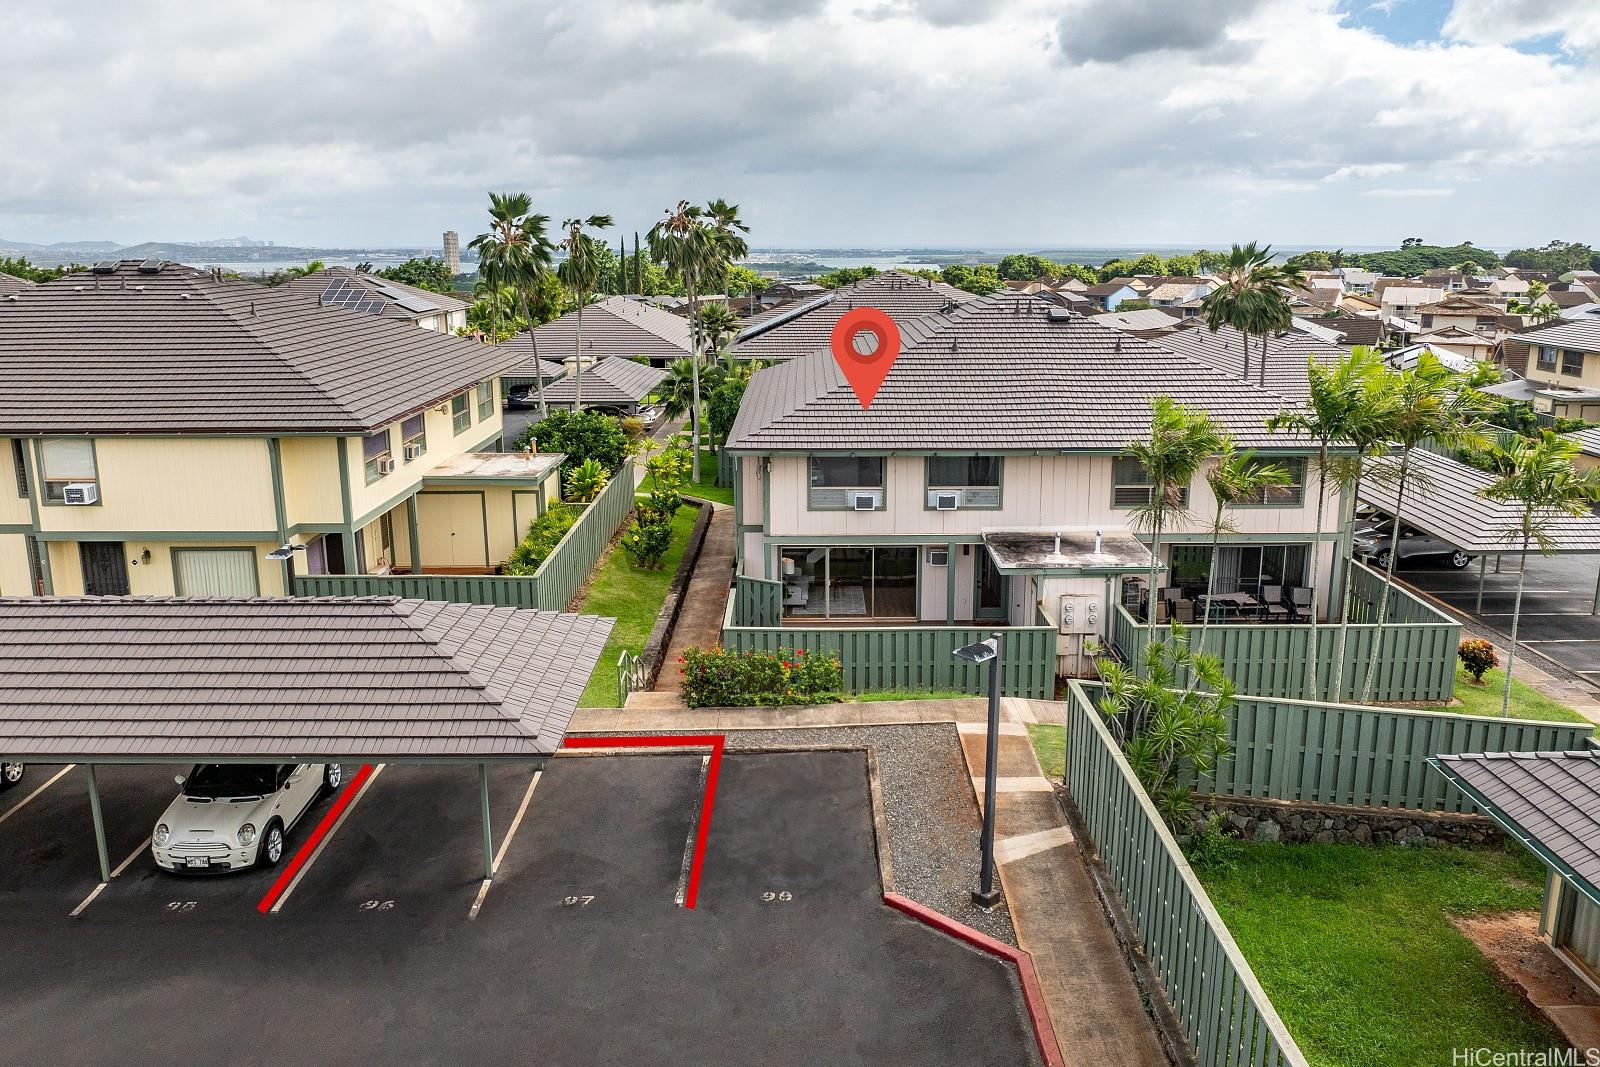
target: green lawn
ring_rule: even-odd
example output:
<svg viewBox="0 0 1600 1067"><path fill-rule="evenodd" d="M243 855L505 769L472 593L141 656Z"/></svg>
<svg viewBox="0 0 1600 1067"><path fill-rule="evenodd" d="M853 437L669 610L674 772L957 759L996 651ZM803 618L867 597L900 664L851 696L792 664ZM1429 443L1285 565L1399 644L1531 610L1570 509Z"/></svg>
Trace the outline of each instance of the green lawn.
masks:
<svg viewBox="0 0 1600 1067"><path fill-rule="evenodd" d="M1485 673L1485 685L1474 684L1465 669L1458 664L1454 693L1461 705L1440 709L1464 714L1499 717L1500 713L1505 673L1497 668ZM1582 716L1530 686L1513 677L1510 717L1515 718L1567 722L1587 722Z"/></svg>
<svg viewBox="0 0 1600 1067"><path fill-rule="evenodd" d="M618 620L580 701L583 707L615 707L619 705L616 671L617 660L623 648L639 654L648 638L677 567L683 556L698 509L692 506L683 506L674 517L671 547L663 558L660 569L648 570L636 567L620 547L616 546L599 562L595 577L579 610L586 614L612 616Z"/></svg>
<svg viewBox="0 0 1600 1067"><path fill-rule="evenodd" d="M907 690L894 690L869 691L846 695L844 699L848 702L870 702L945 699L972 699L975 694L959 691L941 691Z"/></svg>
<svg viewBox="0 0 1600 1067"><path fill-rule="evenodd" d="M721 487L716 484L717 472L717 459L715 453L706 447L701 449L702 480L697 483L687 481L683 490L684 494L732 506L734 502L734 490L730 487ZM653 478L648 476L642 481L638 491L643 494L649 493L653 487Z"/></svg>
<svg viewBox="0 0 1600 1067"><path fill-rule="evenodd" d="M1065 763L1065 727L1058 725L1035 723L1028 723L1027 727L1032 744L1044 775L1053 782L1060 783L1064 777Z"/></svg>
<svg viewBox="0 0 1600 1067"><path fill-rule="evenodd" d="M1236 861L1226 870L1203 868L1197 872L1263 986L1310 1062L1319 1067L1401 1067L1451 1063L1451 1049L1485 1047L1502 1052L1560 1047L1560 1037L1497 983L1489 963L1449 922L1448 915L1539 908L1544 869L1524 850L1258 843L1240 843Z"/></svg>

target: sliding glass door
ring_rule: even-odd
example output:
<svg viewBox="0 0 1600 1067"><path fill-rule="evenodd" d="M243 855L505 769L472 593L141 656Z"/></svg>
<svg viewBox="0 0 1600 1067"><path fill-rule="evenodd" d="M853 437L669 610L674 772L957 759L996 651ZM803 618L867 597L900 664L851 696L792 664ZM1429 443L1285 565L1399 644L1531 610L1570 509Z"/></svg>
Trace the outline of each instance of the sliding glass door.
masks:
<svg viewBox="0 0 1600 1067"><path fill-rule="evenodd" d="M1308 544L1300 543L1269 545L1221 545L1217 555L1214 591L1219 594L1243 592L1256 596L1263 585L1278 585L1287 588L1304 585L1307 572ZM1182 588L1185 599L1206 593L1212 568L1210 544L1181 544L1172 546L1169 573L1165 584Z"/></svg>
<svg viewBox="0 0 1600 1067"><path fill-rule="evenodd" d="M836 546L832 547L792 547L781 550L781 580L784 586L783 609L785 618L819 618L845 621L887 618L915 619L918 549L913 546Z"/></svg>

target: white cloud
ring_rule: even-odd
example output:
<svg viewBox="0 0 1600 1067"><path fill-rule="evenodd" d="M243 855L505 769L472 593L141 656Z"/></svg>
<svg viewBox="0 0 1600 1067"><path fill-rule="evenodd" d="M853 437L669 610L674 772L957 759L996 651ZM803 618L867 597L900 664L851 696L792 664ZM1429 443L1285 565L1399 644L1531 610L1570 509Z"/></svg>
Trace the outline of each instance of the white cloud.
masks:
<svg viewBox="0 0 1600 1067"><path fill-rule="evenodd" d="M1363 163L1361 164L1347 164L1338 167L1323 178L1323 182L1335 182L1353 179L1360 180L1404 171L1405 165L1398 163Z"/></svg>
<svg viewBox="0 0 1600 1067"><path fill-rule="evenodd" d="M1427 199L1453 196L1456 190L1452 188L1440 187L1438 188L1375 188L1362 191L1361 196L1388 199Z"/></svg>

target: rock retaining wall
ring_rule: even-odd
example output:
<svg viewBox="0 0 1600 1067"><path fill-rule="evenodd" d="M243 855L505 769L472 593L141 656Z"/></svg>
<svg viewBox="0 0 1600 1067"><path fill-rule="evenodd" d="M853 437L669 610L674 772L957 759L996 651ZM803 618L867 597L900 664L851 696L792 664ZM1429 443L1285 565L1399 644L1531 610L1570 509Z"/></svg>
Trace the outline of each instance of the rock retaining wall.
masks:
<svg viewBox="0 0 1600 1067"><path fill-rule="evenodd" d="M1196 795L1196 805L1201 811L1214 810L1222 816L1224 830L1236 836L1259 841L1374 844L1449 845L1477 845L1503 842L1504 834L1487 816L1289 802L1267 799L1222 797Z"/></svg>

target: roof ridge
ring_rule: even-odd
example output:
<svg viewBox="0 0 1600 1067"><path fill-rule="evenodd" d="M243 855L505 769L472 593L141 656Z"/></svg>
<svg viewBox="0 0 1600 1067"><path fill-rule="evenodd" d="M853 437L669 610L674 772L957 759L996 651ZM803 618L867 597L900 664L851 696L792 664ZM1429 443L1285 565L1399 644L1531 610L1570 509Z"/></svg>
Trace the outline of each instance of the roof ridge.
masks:
<svg viewBox="0 0 1600 1067"><path fill-rule="evenodd" d="M445 644L444 635L430 630L431 623L455 609L451 617L458 620L463 616L475 614L480 617L473 627L474 632L496 611L516 611L520 609L468 604L450 604L430 615L426 621L418 620L416 609L423 601L398 601L397 605L411 605L406 611L393 610L393 615L425 639L427 644L438 650L441 660L464 678L478 697L523 732L528 732L520 714L507 707L504 699L491 693L488 685L460 655L464 640L451 649ZM537 739L537 731L530 736Z"/></svg>

